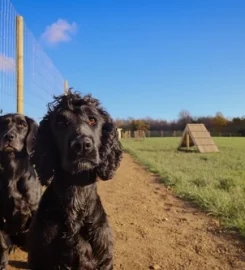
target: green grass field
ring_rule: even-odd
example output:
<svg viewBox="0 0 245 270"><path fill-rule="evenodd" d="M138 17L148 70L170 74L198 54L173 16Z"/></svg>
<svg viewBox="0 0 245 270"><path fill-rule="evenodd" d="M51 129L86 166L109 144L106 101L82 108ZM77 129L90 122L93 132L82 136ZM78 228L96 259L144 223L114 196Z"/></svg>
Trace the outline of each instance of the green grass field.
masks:
<svg viewBox="0 0 245 270"><path fill-rule="evenodd" d="M135 141L134 139L122 140L124 150L128 152L151 171L160 175L164 183L173 187L174 191L181 197L191 200L213 215L219 217L223 225L227 228L237 230L245 237L245 138L214 138L220 151L219 153L205 153L207 154L179 152L176 149L181 138L148 138L143 141Z"/></svg>

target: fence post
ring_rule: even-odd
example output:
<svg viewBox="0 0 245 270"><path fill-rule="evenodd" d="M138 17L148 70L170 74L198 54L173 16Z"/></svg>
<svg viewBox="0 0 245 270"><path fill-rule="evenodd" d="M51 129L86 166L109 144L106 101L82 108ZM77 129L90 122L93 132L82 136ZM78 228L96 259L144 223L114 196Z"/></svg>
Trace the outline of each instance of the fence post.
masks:
<svg viewBox="0 0 245 270"><path fill-rule="evenodd" d="M66 79L64 82L64 94L67 95L68 91L68 82Z"/></svg>
<svg viewBox="0 0 245 270"><path fill-rule="evenodd" d="M23 60L24 55L23 48L24 44L23 35L23 17L21 16L16 16L16 80L17 86L16 84L17 98L17 113L23 114L24 112L24 58Z"/></svg>

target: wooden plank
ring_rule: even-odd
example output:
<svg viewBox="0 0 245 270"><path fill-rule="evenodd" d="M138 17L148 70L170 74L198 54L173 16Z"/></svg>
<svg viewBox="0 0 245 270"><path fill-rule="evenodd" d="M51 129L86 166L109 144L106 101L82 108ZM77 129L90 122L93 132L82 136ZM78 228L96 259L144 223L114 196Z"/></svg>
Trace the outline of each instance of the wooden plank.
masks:
<svg viewBox="0 0 245 270"><path fill-rule="evenodd" d="M188 127L191 132L196 131L207 131L206 127L202 124L188 124Z"/></svg>
<svg viewBox="0 0 245 270"><path fill-rule="evenodd" d="M201 145L217 145L215 143L212 139L208 138L195 138L196 144Z"/></svg>
<svg viewBox="0 0 245 270"><path fill-rule="evenodd" d="M211 135L206 131L194 131L192 132L191 132L194 137L199 138L211 138Z"/></svg>
<svg viewBox="0 0 245 270"><path fill-rule="evenodd" d="M199 146L199 144L197 147L200 153L203 153L204 151L204 150L203 146Z"/></svg>

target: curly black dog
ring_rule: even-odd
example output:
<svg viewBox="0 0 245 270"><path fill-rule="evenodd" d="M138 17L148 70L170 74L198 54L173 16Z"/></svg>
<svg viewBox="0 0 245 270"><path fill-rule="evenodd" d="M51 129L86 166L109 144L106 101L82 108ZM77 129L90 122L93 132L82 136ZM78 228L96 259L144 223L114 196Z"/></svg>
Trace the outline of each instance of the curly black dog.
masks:
<svg viewBox="0 0 245 270"><path fill-rule="evenodd" d="M110 226L99 196L96 183L97 177L103 180L111 179L119 166L122 155L121 145L118 138L116 127L110 116L100 105L99 101L88 95L82 97L79 93L69 90L68 94L55 97L55 101L49 104L49 111L40 124L34 152L31 159L37 170L43 185L48 180L52 179L44 193L30 229L28 251L28 259L29 267L34 270L54 270L58 269L89 270L108 270L113 269L113 239Z"/></svg>
<svg viewBox="0 0 245 270"><path fill-rule="evenodd" d="M25 247L26 235L33 215L38 206L42 193L41 185L31 164L29 155L34 144L38 126L34 120L26 116L19 114L7 114L0 117L0 269L6 269L8 261L8 252L16 245Z"/></svg>

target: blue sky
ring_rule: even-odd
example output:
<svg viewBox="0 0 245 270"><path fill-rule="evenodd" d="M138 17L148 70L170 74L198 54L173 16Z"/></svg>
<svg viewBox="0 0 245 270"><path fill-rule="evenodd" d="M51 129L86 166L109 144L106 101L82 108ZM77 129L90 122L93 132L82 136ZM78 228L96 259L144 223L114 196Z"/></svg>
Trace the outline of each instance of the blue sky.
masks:
<svg viewBox="0 0 245 270"><path fill-rule="evenodd" d="M102 101L103 105L111 113L114 118L141 117L149 116L155 118L161 118L169 120L177 118L180 110L187 109L193 116L214 115L218 110L228 117L245 116L245 0L207 0L203 1L175 0L59 0L47 1L11 0L17 11L23 16L27 25L34 35L39 39L43 47L63 76L69 81L69 85L84 93L91 93ZM58 42L54 44L48 44L52 37L44 34L46 27L56 23L59 19L67 22L70 26L70 40L65 36L56 36Z"/></svg>

